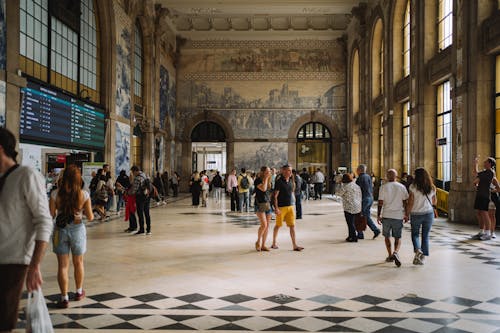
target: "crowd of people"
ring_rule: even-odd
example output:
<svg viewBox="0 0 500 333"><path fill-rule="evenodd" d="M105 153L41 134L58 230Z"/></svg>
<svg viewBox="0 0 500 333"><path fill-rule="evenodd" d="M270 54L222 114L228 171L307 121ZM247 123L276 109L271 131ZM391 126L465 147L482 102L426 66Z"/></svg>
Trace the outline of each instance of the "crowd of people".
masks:
<svg viewBox="0 0 500 333"><path fill-rule="evenodd" d="M151 200L157 198L161 201L169 193L165 189L165 183L169 184L174 196L178 195L179 175L157 174L152 180L137 166L132 166L129 176L124 169L113 182L108 165L97 171L89 185L90 191L85 190L80 168L69 164L58 177L57 184L47 200L45 179L33 168L17 165L16 141L13 134L4 128L0 128L0 239L0 331L10 331L16 326L18 306L24 282L28 291L39 291L43 281L40 271L41 262L50 239L58 264L57 279L61 294L55 306L63 309L69 306L69 277L70 255L74 269L75 291L72 302L85 298L84 279L84 257L87 240L85 222L94 220L94 212L105 220L111 206L110 199L116 199L116 211L124 210L130 226L124 231L138 235L151 233L151 219L149 211ZM398 179L397 170L387 169L386 179L379 189L376 220L382 231L371 218L371 210L374 200L373 176L367 174L367 165L360 165L354 174L346 173L336 174L334 194L341 197L348 231L347 242L357 242L365 237L363 222L358 226L357 220L364 221L373 233L373 239L383 234L387 253L386 261L401 266L400 253L403 224L410 221L415 265L423 265L429 254L429 235L435 218L436 188L428 171L418 167L413 174ZM193 206L207 206L210 190L216 205L222 202L224 191L230 196L231 212L248 213L252 208L260 223L255 244L255 251L264 252L279 248L277 237L280 229L284 224L288 227L293 251L305 250L298 243L295 227L297 219L302 218L301 196L322 200L324 177L319 169L311 177L305 168L300 174L289 165L284 165L278 170L264 166L255 174L242 168L238 174L234 168L226 178L216 171L195 172L189 182ZM476 238L485 241L495 237L495 209L499 202L500 185L495 176L495 159L489 158L484 161L484 170L479 171L477 158L474 171L476 192L475 204L480 230ZM270 247L266 243L273 214L276 220Z"/></svg>

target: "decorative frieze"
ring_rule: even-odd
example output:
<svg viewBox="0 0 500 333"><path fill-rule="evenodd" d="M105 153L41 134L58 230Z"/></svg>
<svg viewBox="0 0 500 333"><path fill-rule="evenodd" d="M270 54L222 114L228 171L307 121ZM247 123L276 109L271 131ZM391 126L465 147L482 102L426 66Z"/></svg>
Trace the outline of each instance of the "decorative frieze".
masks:
<svg viewBox="0 0 500 333"><path fill-rule="evenodd" d="M219 72L217 73L187 73L183 75L183 80L190 81L283 81L292 80L317 81L346 82L345 73L341 72Z"/></svg>
<svg viewBox="0 0 500 333"><path fill-rule="evenodd" d="M183 47L187 49L219 49L223 48L238 49L255 49L259 48L280 49L330 49L342 46L336 41L326 40L282 40L278 41L264 40L223 40L211 40L196 40L190 41Z"/></svg>

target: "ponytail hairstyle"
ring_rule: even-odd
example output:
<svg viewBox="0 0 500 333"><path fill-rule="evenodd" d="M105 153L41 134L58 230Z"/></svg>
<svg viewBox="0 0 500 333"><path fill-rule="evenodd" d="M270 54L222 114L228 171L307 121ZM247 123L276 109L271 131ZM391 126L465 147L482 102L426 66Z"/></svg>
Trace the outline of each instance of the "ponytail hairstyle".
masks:
<svg viewBox="0 0 500 333"><path fill-rule="evenodd" d="M76 165L69 165L64 171L58 187L58 191L56 203L59 211L65 214L74 214L80 207L80 196L82 184L82 180L81 173L79 169Z"/></svg>
<svg viewBox="0 0 500 333"><path fill-rule="evenodd" d="M417 168L415 171L415 177L413 183L416 186L417 190L426 195L430 194L432 190L435 190L435 187L430 176L430 175L426 169L422 168Z"/></svg>

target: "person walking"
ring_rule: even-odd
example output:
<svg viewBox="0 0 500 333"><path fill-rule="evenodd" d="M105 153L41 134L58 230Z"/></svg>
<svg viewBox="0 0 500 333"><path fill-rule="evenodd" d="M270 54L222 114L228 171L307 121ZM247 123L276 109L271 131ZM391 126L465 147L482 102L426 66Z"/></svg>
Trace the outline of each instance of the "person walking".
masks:
<svg viewBox="0 0 500 333"><path fill-rule="evenodd" d="M208 196L210 188L210 181L206 170L205 170L200 173L201 178L202 200L202 207L207 207Z"/></svg>
<svg viewBox="0 0 500 333"><path fill-rule="evenodd" d="M158 206L159 205L167 203L165 201L164 186L162 178L160 172L158 172L157 171L156 176L153 180L153 184L155 187L157 191L158 195L154 198Z"/></svg>
<svg viewBox="0 0 500 333"><path fill-rule="evenodd" d="M367 165L362 164L358 166L357 171L358 177L356 180L356 184L361 188L362 194L362 210L361 214L366 217L368 227L372 230L374 234L373 239L377 238L381 234L380 230L371 219L371 209L373 202L373 186L372 177L366 173L367 169ZM362 231L357 234L358 239L364 239L364 234Z"/></svg>
<svg viewBox="0 0 500 333"><path fill-rule="evenodd" d="M82 190L82 179L80 171L76 165L70 165L64 169L59 188L52 192L50 200L50 212L56 222L53 233L53 252L57 255L58 267L58 271L57 275L61 296L60 300L56 303L56 307L61 308L68 308L69 304L69 298L68 294L69 286L69 281L68 274L70 261L69 254L71 251L74 270L74 275L76 290L74 300L79 301L85 297L85 291L83 290L84 268L83 257L86 251L86 228L83 222L83 215L87 216L87 221L92 221L94 216L92 210L89 193Z"/></svg>
<svg viewBox="0 0 500 333"><path fill-rule="evenodd" d="M302 191L304 192L305 200L309 200L310 198L310 190L311 178L310 174L308 173L306 168L303 168L301 173L300 176L303 180L303 182Z"/></svg>
<svg viewBox="0 0 500 333"><path fill-rule="evenodd" d="M250 208L249 207L250 203L249 202L250 198L249 197L249 189L251 185L251 180L250 176L247 175L245 167L241 169L241 174L239 175L237 180L238 184L239 206L239 212L243 214L243 206L248 214Z"/></svg>
<svg viewBox="0 0 500 333"><path fill-rule="evenodd" d="M388 182L381 186L378 201L378 207L377 222L383 226L383 234L385 238L385 243L388 254L386 262L394 261L397 267L401 267L401 261L399 256L399 252L401 244L402 231L403 227L403 222L408 222L408 217L405 213L406 204L409 196L405 186L396 181L397 177L397 171L393 169L389 169L387 172L387 178ZM394 251L392 251L391 240L391 236L394 237Z"/></svg>
<svg viewBox="0 0 500 333"><path fill-rule="evenodd" d="M18 154L15 149L16 145L16 140L13 134L7 129L0 127L0 252L0 332L11 332L17 326L19 305L24 283L29 292L40 289L43 282L40 267L53 227L53 223L50 215L46 192L45 179L39 172L29 167L17 165L16 159Z"/></svg>
<svg viewBox="0 0 500 333"><path fill-rule="evenodd" d="M277 242L277 238L280 226L282 227L284 220L289 228L293 249L295 251L301 251L305 248L297 245L296 241L295 224L295 216L294 207L292 203L292 197L294 194L294 183L292 177L292 168L288 165L284 165L281 169L281 175L276 179L274 191L274 206L276 217L276 224L273 231L273 242L271 248L278 249Z"/></svg>
<svg viewBox="0 0 500 333"><path fill-rule="evenodd" d="M232 212L237 211L239 207L238 190L238 183L236 175L236 170L232 169L230 175L227 177L227 181L226 188L231 197L230 206Z"/></svg>
<svg viewBox="0 0 500 333"><path fill-rule="evenodd" d="M295 195L295 203L296 219L302 219L302 188L303 182L302 178L298 175L296 170L294 168L292 171L293 177L295 184L294 197Z"/></svg>
<svg viewBox="0 0 500 333"><path fill-rule="evenodd" d="M320 200L322 199L323 185L325 181L325 177L320 168L318 168L313 176L314 190L314 200L318 199L318 196Z"/></svg>
<svg viewBox="0 0 500 333"><path fill-rule="evenodd" d="M166 201L166 197L170 196L169 195L169 186L170 182L169 175L167 171L165 171L161 174L161 178L163 186L163 192L165 199L165 203Z"/></svg>
<svg viewBox="0 0 500 333"><path fill-rule="evenodd" d="M256 214L260 222L260 225L258 231L258 238L255 244L256 251L270 251L265 245L268 233L269 225L271 221L271 214L270 197L269 193L271 188L271 172L270 168L263 166L254 182L256 198Z"/></svg>
<svg viewBox="0 0 500 333"><path fill-rule="evenodd" d="M178 190L180 179L179 173L175 172L174 173L170 179L173 193L173 197L177 197L178 195Z"/></svg>
<svg viewBox="0 0 500 333"><path fill-rule="evenodd" d="M337 190L337 194L342 198L344 213L348 229L348 236L346 239L347 242L357 242L358 240L355 227L355 221L356 215L361 214L362 202L362 197L361 188L354 182L351 174L347 173L342 176L342 186Z"/></svg>
<svg viewBox="0 0 500 333"><path fill-rule="evenodd" d="M406 216L410 216L412 242L414 249L415 256L413 262L414 265L423 265L426 256L429 256L429 235L434 219L434 206L436 203L436 189L428 172L423 168L417 168L415 171L415 177L412 184L409 187L409 196L406 208Z"/></svg>
<svg viewBox="0 0 500 333"><path fill-rule="evenodd" d="M192 197L192 206L195 207L199 207L201 188L201 179L200 174L196 171L195 171L191 179L189 184L190 186L190 190Z"/></svg>

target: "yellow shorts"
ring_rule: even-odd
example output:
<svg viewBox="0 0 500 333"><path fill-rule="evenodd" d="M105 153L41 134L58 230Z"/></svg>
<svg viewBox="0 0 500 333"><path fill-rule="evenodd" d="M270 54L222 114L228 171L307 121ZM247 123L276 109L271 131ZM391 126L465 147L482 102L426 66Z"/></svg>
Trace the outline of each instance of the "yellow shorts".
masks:
<svg viewBox="0 0 500 333"><path fill-rule="evenodd" d="M281 226L283 225L283 221L285 221L287 226L290 227L295 225L295 207L293 206L287 206L283 207L279 207L280 213L280 215L276 215L276 226L282 227Z"/></svg>

